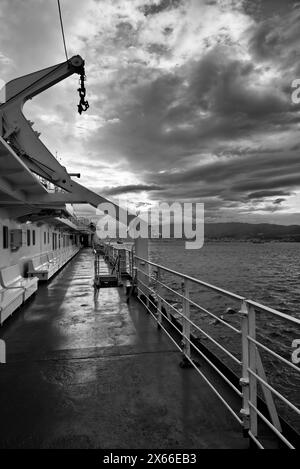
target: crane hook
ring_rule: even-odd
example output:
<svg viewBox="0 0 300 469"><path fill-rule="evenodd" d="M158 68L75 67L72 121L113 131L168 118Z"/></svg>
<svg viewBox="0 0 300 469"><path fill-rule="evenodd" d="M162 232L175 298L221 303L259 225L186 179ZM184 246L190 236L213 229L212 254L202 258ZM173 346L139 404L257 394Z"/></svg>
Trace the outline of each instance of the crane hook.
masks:
<svg viewBox="0 0 300 469"><path fill-rule="evenodd" d="M78 88L80 99L78 106L78 111L80 115L89 108L89 104L87 100L85 100L86 92L85 86L84 83L86 79L86 77L84 71L83 71L80 76L80 88Z"/></svg>

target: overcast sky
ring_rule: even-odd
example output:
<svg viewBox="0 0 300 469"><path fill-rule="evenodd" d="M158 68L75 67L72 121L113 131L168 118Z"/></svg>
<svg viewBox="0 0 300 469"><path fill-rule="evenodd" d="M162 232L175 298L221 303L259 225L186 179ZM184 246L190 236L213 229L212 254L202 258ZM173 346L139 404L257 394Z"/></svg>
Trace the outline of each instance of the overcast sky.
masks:
<svg viewBox="0 0 300 469"><path fill-rule="evenodd" d="M69 56L79 54L86 60L88 111L80 117L77 113L77 76L71 77L25 105L25 115L35 121L35 129L42 132L42 139L49 148L71 172L81 172L81 183L108 197L122 196L142 204L151 204L157 201L196 201L205 203L206 220L211 221L242 221L286 223L300 223L300 106L291 102L292 81L300 76L300 3L288 0L61 0ZM64 56L56 0L0 0L0 79L6 80L64 61Z"/></svg>

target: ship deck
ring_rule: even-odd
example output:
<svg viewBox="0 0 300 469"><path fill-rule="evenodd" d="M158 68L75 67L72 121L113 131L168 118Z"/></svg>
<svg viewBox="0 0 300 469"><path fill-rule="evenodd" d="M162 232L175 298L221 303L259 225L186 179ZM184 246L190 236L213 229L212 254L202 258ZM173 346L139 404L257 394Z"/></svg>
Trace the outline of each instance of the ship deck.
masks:
<svg viewBox="0 0 300 469"><path fill-rule="evenodd" d="M49 283L40 286L35 297L13 315L1 329L0 336L6 341L7 353L7 364L0 366L0 448L7 448L165 448L201 449L206 448L248 448L248 441L242 437L241 428L231 415L194 369L182 369L179 365L182 356L165 334L158 330L142 305L133 297L127 305L123 287L100 289L98 300L94 300L93 283L93 259L91 250L85 249L73 258ZM230 390L224 389L230 401Z"/></svg>

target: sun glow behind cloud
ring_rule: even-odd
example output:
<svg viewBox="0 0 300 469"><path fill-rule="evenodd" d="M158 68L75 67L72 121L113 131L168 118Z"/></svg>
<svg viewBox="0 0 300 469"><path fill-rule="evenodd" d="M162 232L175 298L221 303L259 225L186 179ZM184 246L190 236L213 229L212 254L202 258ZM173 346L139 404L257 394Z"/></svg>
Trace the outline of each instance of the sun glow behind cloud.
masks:
<svg viewBox="0 0 300 469"><path fill-rule="evenodd" d="M90 110L82 117L76 115L77 93L77 77L72 77L28 103L26 113L35 123L35 129L42 131L42 138L53 153L57 152L62 162L71 171L82 172L82 183L110 197L117 192L151 205L159 200L194 200L205 203L207 218L223 220L298 222L298 190L300 185L299 140L300 107L290 104L291 81L300 76L298 55L300 10L292 7L296 2L287 0L285 9L275 0L270 8L257 0L96 0L61 0L69 55L80 53L86 60L87 94L90 104ZM25 2L4 0L0 6L0 13L6 20L0 32L0 61L4 80L63 61L60 31L54 2L29 0ZM14 15L18 3L18 16Z"/></svg>

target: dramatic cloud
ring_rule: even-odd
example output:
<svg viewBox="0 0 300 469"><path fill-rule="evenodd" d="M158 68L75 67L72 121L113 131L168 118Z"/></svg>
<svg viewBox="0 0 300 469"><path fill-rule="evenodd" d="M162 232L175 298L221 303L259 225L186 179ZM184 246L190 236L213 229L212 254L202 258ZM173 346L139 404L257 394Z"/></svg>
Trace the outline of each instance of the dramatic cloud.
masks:
<svg viewBox="0 0 300 469"><path fill-rule="evenodd" d="M291 102L291 82L300 76L299 48L300 40L300 9L297 1L267 0L105 0L61 0L69 55L80 53L86 59L87 89L91 109L83 116L76 115L77 93L77 77L72 77L27 104L26 110L46 144L70 170L82 172L82 183L109 196L127 196L139 194L139 203L147 205L157 201L190 200L204 202L207 220L244 220L300 223L298 206L300 201L300 160L299 156L300 106ZM3 81L64 60L61 36L55 2L43 0L3 0L0 5L1 28L0 33L0 61Z"/></svg>
<svg viewBox="0 0 300 469"><path fill-rule="evenodd" d="M149 192L152 191L156 190L161 190L163 189L158 186L154 185L150 185L141 184L137 185L133 185L119 186L112 188L105 189L104 188L103 193L107 195L116 195L130 193L135 193L145 191Z"/></svg>

